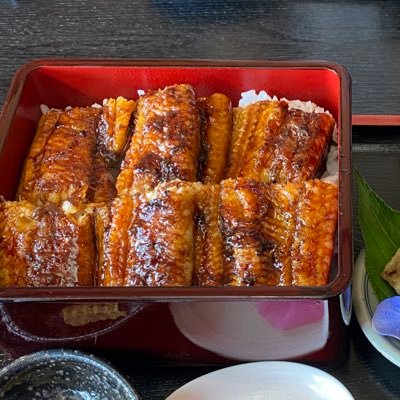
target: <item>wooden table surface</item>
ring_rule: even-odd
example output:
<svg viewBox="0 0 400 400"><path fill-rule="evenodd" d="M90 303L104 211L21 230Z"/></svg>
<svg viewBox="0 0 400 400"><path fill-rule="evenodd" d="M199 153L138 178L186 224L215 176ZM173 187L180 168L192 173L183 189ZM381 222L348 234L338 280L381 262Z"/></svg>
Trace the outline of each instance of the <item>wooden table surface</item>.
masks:
<svg viewBox="0 0 400 400"><path fill-rule="evenodd" d="M353 114L400 114L400 1L344 1L165 0L142 1L120 0L75 1L71 0L36 1L0 0L0 105L4 101L10 81L16 69L28 60L46 57L167 58L204 59L328 59L342 64L349 70L353 81ZM400 399L400 369L388 361L369 344L353 316L349 360L343 365L329 372L346 385L356 399ZM391 182L399 176L399 153L393 150L393 143L400 144L400 128L385 130L377 127L370 129L357 128L354 132L354 163L392 205L400 207L400 193ZM183 384L216 368L206 367L132 367L130 360L120 354L99 354L113 363L132 383L144 399L162 399ZM355 222L355 255L363 245Z"/></svg>

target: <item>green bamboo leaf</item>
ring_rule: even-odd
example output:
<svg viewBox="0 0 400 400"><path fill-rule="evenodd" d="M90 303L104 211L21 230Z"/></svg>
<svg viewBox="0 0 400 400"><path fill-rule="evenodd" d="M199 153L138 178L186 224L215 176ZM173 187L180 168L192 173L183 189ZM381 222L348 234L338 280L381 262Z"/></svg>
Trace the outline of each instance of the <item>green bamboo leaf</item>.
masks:
<svg viewBox="0 0 400 400"><path fill-rule="evenodd" d="M359 197L358 202L358 218L365 245L366 255L366 270L373 289L378 299L381 301L386 298L394 296L396 293L388 283L382 279L380 275L386 265L400 247L400 212L395 210L385 203L385 201L377 195L356 170L356 178Z"/></svg>

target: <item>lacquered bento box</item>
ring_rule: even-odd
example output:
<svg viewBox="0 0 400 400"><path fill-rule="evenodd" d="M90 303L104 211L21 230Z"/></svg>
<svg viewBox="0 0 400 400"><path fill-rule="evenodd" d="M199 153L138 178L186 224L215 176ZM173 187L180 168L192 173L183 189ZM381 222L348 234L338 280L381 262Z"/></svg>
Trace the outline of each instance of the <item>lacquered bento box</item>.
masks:
<svg viewBox="0 0 400 400"><path fill-rule="evenodd" d="M188 83L194 87L198 96L205 96L217 92L225 93L236 106L242 92L252 89L291 99L309 100L330 111L338 124L339 204L337 238L337 250L332 260L329 282L326 286L308 287L256 286L252 287L100 287L47 288L0 288L1 329L0 344L13 354L23 354L42 347L69 347L129 350L138 355L163 362L210 363L276 359L299 359L311 362L331 362L343 360L347 353L347 330L351 309L350 283L352 272L351 169L351 87L349 75L343 67L334 63L315 61L292 62L246 61L194 61L92 60L35 60L20 68L13 79L0 120L0 194L10 201L14 198L24 160L31 144L41 112L40 105L45 104L50 107L85 106L101 102L103 98L122 96L137 99L137 90L154 89L177 83Z"/></svg>

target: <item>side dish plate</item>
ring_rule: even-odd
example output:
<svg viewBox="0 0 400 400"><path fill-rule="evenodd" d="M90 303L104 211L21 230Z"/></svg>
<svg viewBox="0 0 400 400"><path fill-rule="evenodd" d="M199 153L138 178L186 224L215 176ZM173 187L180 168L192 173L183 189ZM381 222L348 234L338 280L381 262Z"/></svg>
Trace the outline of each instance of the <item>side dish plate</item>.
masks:
<svg viewBox="0 0 400 400"><path fill-rule="evenodd" d="M260 362L239 365L219 370L203 376L185 385L169 396L166 400L210 400L214 399L225 400L231 399L242 400L248 400L258 398L273 400L287 400L291 399L306 400L329 400L333 399L352 400L352 395L338 380L322 370L302 364L286 362Z"/></svg>
<svg viewBox="0 0 400 400"><path fill-rule="evenodd" d="M372 325L372 318L376 308L378 305L378 301L373 291L365 269L365 250L363 249L356 260L353 283L354 297L354 308L357 319L364 333L373 346L385 357L394 364L400 367L400 340L392 337L386 337L379 334L375 331Z"/></svg>

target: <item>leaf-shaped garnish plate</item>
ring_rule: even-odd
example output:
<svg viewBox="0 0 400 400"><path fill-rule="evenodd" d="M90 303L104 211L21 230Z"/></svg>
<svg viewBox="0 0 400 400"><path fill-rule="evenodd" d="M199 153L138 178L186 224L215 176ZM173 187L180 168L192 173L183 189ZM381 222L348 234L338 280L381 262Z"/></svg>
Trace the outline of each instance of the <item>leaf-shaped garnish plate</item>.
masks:
<svg viewBox="0 0 400 400"><path fill-rule="evenodd" d="M400 212L395 210L385 203L385 201L376 194L358 172L356 172L356 178L359 196L358 203L358 219L364 240L366 253L365 260L367 274L375 294L380 302L381 301L396 294L394 290L388 283L384 281L380 275L386 265L400 247Z"/></svg>

